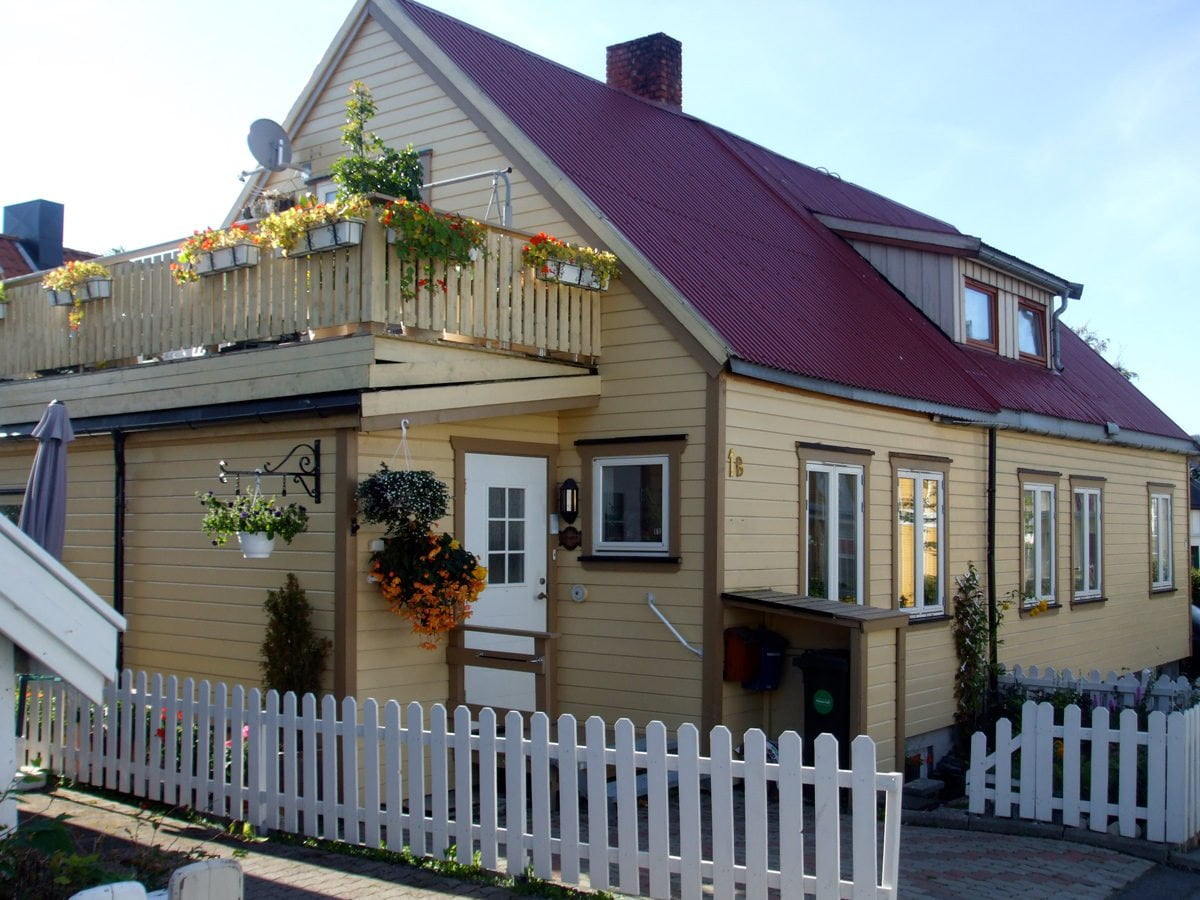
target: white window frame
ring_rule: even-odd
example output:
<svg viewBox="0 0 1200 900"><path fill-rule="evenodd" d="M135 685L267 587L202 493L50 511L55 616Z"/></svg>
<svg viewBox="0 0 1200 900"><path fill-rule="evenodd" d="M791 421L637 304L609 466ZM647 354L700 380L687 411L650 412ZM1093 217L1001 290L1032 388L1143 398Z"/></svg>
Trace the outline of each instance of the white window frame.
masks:
<svg viewBox="0 0 1200 900"><path fill-rule="evenodd" d="M852 474L858 478L858 504L855 513L856 551L857 563L855 604L860 605L864 604L865 510L865 486L864 467L860 465L816 462L807 462L805 474L805 531L809 544L813 540L810 525L809 474L817 470L829 474L829 507L826 512L826 570L828 574L826 581L826 599L837 601L839 597L835 596L838 567L838 543L834 536L840 513L836 482L837 475ZM809 597L810 574L808 570L808 552L806 547L804 555L805 575L804 586L805 592Z"/></svg>
<svg viewBox="0 0 1200 900"><path fill-rule="evenodd" d="M1150 546L1151 590L1173 589L1174 585L1173 548L1172 493L1151 490L1150 496ZM1154 563L1154 552L1158 554L1157 571Z"/></svg>
<svg viewBox="0 0 1200 900"><path fill-rule="evenodd" d="M613 456L595 457L592 462L592 521L591 526L594 537L592 552L597 555L643 556L655 557L669 556L671 544L670 526L671 522L671 465L669 453L631 456ZM603 536L603 490L605 469L629 466L640 466L657 465L662 469L661 492L661 533L659 541L604 541Z"/></svg>
<svg viewBox="0 0 1200 900"><path fill-rule="evenodd" d="M1072 561L1074 566L1083 576L1084 584L1082 589L1076 589L1076 578L1072 580L1073 599L1094 599L1103 596L1103 501L1101 488L1092 487L1077 487L1073 489L1072 512ZM1097 531L1095 543L1099 549L1099 559L1094 561L1094 583L1088 583L1088 575L1093 569L1093 562L1090 558L1090 506L1095 505ZM1074 500L1080 496L1084 498L1082 515L1077 513Z"/></svg>
<svg viewBox="0 0 1200 900"><path fill-rule="evenodd" d="M913 549L914 593L914 605L910 607L898 606L902 610L907 612L914 618L932 615L943 615L945 611L945 500L945 478L942 472L900 468L897 472L897 479L908 478L914 480L914 545ZM925 481L937 482L938 507L936 513L937 543L937 604L924 605L925 559L920 549L923 545L923 485ZM898 502L899 492L897 488L897 516L899 511Z"/></svg>
<svg viewBox="0 0 1200 900"><path fill-rule="evenodd" d="M1055 488L1054 484L1032 481L1027 481L1022 484L1020 514L1022 518L1022 536L1021 559L1024 567L1026 535L1024 517L1025 493L1034 493L1033 536L1033 561L1034 565L1033 578L1034 592L1032 597L1022 597L1025 608L1037 607L1043 600L1052 605L1056 602L1056 564L1057 560L1056 539L1057 526L1055 504ZM1043 550L1039 525L1047 500L1050 517L1050 546L1049 550L1050 568L1049 577L1050 591L1047 595L1040 593L1040 587L1046 573L1042 571ZM1030 573L1022 569L1022 588Z"/></svg>

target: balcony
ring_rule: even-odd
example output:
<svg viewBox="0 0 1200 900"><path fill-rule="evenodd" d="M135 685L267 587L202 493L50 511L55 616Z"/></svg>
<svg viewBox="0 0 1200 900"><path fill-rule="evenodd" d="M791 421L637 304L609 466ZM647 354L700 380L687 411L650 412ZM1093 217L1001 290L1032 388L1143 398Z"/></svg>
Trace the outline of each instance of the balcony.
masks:
<svg viewBox="0 0 1200 900"><path fill-rule="evenodd" d="M361 245L298 257L279 257L266 250L259 265L177 285L169 275L175 244L101 258L114 276L112 298L85 303L83 324L73 332L67 323L68 308L50 306L36 274L9 281L7 318L0 322L0 379L112 368L278 342L305 342L354 333L401 335L420 340L461 342L543 358L592 363L599 358L599 292L541 281L521 265L521 248L527 237L505 229L489 228L487 253L473 263L448 269L434 262L414 297L405 297L397 272L398 262L382 225L369 220Z"/></svg>
<svg viewBox="0 0 1200 900"><path fill-rule="evenodd" d="M415 293L403 290L399 261L382 225L368 220L361 245L286 258L264 249L259 264L177 286L170 274L176 243L102 258L113 276L112 297L83 303L83 321L75 331L68 325L68 307L51 306L36 274L8 281L7 315L0 323L0 405L9 423L27 420L52 396L86 402L90 415L121 415L137 410L191 407L350 390L364 393L363 417L397 411L445 408L445 386L457 384L455 400L479 399L490 383L507 382L508 402L585 399L597 393L599 377L589 368L600 358L600 292L540 280L520 262L525 235L497 227L489 227L485 254L461 267L419 260L420 282Z"/></svg>

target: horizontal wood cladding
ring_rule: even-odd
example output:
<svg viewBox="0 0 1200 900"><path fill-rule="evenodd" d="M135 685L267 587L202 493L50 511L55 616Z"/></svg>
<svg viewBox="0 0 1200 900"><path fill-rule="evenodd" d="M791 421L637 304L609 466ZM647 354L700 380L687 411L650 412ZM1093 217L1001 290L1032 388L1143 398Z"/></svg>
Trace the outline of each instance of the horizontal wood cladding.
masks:
<svg viewBox="0 0 1200 900"><path fill-rule="evenodd" d="M1052 617L1020 617L1014 609L1005 617L1000 659L1004 662L1119 671L1170 662L1188 653L1187 600L1182 589L1175 598L1149 595L1148 482L1186 483L1183 457L1000 430L998 437L996 584L1000 596L1017 587L1020 545L1018 469L1049 472L1056 489L1056 556L1059 609ZM742 459L742 475L725 478L725 590L771 587L782 591L797 591L803 574L799 530L803 506L803 481L795 448L798 441L874 452L867 487L867 603L893 608L894 467L878 460L936 458L947 473L946 575L950 593L954 578L973 563L985 580L987 430L933 423L928 417L849 403L737 378L729 378L725 446ZM954 715L953 676L957 663L949 620L909 627L905 655L906 733L916 734L950 725ZM1071 477L1103 480L1104 604L1070 608ZM1186 588L1187 493L1180 487L1173 490L1173 529L1176 584ZM886 665L871 669L871 679L886 677ZM886 698L874 683L867 696Z"/></svg>

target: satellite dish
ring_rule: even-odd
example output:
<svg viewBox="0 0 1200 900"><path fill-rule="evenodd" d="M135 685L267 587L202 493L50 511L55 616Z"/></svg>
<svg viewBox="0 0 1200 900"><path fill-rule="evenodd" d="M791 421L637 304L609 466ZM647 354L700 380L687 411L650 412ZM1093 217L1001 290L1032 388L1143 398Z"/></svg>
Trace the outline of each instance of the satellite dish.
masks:
<svg viewBox="0 0 1200 900"><path fill-rule="evenodd" d="M247 140L250 151L260 166L272 172L279 172L289 168L292 158L292 149L290 141L284 129L277 123L269 119L257 119L251 125Z"/></svg>

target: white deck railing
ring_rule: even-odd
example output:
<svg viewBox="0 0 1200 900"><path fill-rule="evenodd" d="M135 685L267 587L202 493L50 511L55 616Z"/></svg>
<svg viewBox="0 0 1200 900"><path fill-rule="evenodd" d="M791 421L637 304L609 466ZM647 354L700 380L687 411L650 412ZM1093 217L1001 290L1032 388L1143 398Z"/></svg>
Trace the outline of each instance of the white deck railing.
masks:
<svg viewBox="0 0 1200 900"><path fill-rule="evenodd" d="M41 685L31 695L19 751L71 779L247 822L254 826L375 847L409 847L414 854L441 856L450 848L467 865L477 850L484 867L518 873L530 866L539 877L651 897L745 896L896 897L901 779L896 773L876 773L875 745L867 736L854 739L851 770L839 770L836 739L825 734L815 742L815 766L801 765L801 739L792 731L780 736L778 762L769 761L762 731L746 731L743 758L736 757L728 728L713 729L709 754L701 754L699 730L686 724L670 739L662 723L649 724L640 740L630 720L619 720L610 734L603 719L589 717L581 731L572 716L506 714L501 727L490 708L473 719L469 709L385 703L269 693L126 672L119 689L110 685L104 705L94 706L66 687ZM843 848L842 827L850 821L849 848ZM843 789L848 789L848 809L841 809Z"/></svg>

